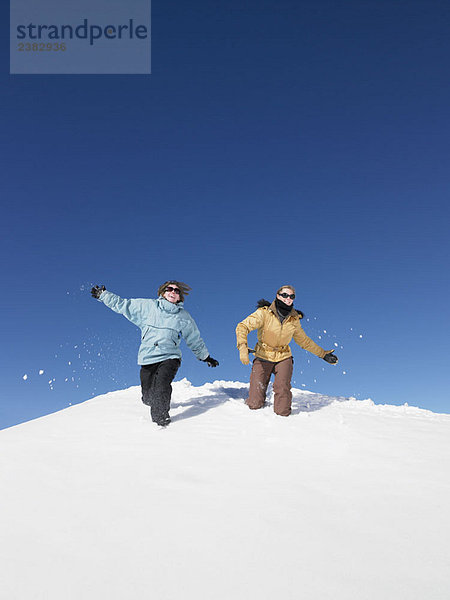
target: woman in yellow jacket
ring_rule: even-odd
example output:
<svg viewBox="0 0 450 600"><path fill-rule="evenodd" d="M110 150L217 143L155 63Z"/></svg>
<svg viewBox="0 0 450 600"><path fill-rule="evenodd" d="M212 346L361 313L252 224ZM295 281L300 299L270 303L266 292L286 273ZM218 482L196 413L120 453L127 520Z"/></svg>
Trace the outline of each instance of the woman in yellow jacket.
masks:
<svg viewBox="0 0 450 600"><path fill-rule="evenodd" d="M236 331L237 341L241 362L245 365L249 364L249 354L247 338L250 331L257 329L258 337L250 380L249 396L247 402L250 409L258 409L264 406L267 388L272 373L274 373L274 410L278 415L287 416L291 413L291 380L293 368L293 359L289 344L293 338L296 343L306 350L332 364L337 363L338 359L331 351L324 350L305 334L299 320L304 316L301 312L294 309L295 289L290 285L285 285L278 289L275 300L271 303L263 300L258 301L258 309L237 325Z"/></svg>

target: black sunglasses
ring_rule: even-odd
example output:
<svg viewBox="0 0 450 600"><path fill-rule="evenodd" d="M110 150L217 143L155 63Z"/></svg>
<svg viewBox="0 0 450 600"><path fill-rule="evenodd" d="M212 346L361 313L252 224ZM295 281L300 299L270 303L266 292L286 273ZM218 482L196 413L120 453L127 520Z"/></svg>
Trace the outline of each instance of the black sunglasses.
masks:
<svg viewBox="0 0 450 600"><path fill-rule="evenodd" d="M295 299L295 294L290 294L283 292L284 293L279 293L279 297L280 296L283 298L288 298Z"/></svg>
<svg viewBox="0 0 450 600"><path fill-rule="evenodd" d="M168 286L167 286L165 290L165 291L177 293L179 296L180 294L180 289L176 287Z"/></svg>

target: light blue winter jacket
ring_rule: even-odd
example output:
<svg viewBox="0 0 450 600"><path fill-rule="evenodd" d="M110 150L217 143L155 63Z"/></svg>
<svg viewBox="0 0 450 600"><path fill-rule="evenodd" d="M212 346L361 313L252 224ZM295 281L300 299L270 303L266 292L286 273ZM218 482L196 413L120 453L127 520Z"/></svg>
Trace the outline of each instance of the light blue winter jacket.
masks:
<svg viewBox="0 0 450 600"><path fill-rule="evenodd" d="M173 358L181 358L180 342L182 337L198 359L203 360L208 357L209 353L207 348L200 335L197 325L191 316L183 307L183 302L174 304L161 297L157 299L123 299L111 292L105 290L100 296L99 300L114 311L125 316L129 320L141 329L141 343L138 354L138 365L151 364Z"/></svg>

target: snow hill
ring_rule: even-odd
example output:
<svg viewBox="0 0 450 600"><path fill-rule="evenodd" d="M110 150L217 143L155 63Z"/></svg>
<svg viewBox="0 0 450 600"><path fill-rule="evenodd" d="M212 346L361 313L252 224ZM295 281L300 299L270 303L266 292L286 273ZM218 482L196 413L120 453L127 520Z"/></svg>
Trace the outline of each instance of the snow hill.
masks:
<svg viewBox="0 0 450 600"><path fill-rule="evenodd" d="M275 416L271 403L261 411L250 411L244 404L248 385L220 380L196 388L184 379L174 384L171 427L162 430L150 422L137 387L100 396L65 410L0 432L0 599L5 600L141 600L299 600L433 600L450 598L449 542L450 536L450 417L407 406L379 406L370 402L324 396L294 389L293 414L288 418Z"/></svg>

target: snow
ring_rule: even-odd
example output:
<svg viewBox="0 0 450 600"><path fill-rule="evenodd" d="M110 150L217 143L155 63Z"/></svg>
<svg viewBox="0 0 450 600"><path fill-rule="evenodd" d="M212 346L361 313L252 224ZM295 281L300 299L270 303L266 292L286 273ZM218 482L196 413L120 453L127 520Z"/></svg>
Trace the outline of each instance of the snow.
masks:
<svg viewBox="0 0 450 600"><path fill-rule="evenodd" d="M244 404L248 386L240 382L217 381L196 388L184 379L174 384L170 427L162 430L151 423L137 387L100 396L45 417L0 432L0 526L1 534L0 561L1 597L10 600L148 599L163 600L295 599L322 600L447 600L450 596L448 541L450 533L450 417L409 406L376 405L370 400L336 398L294 389L293 414L287 418L275 416L271 403L260 411L250 411Z"/></svg>

